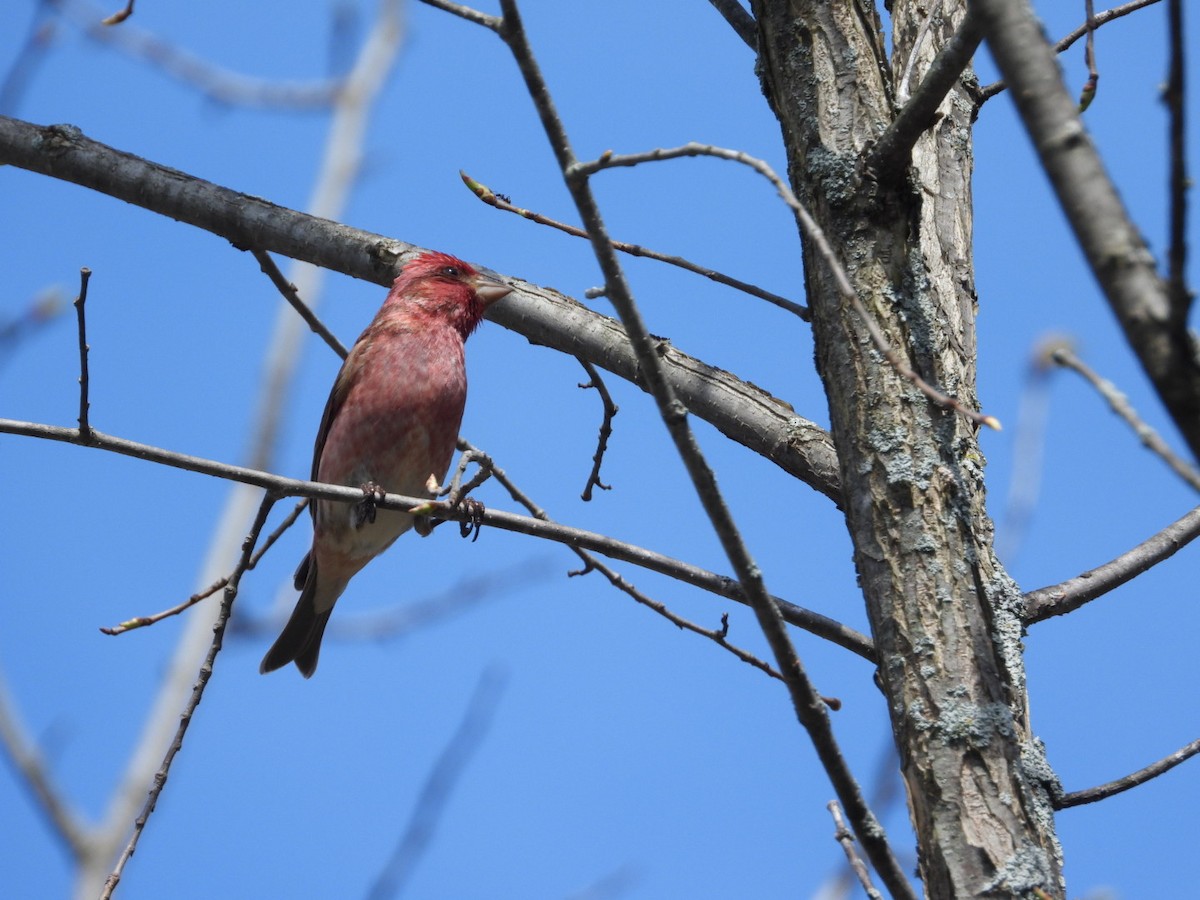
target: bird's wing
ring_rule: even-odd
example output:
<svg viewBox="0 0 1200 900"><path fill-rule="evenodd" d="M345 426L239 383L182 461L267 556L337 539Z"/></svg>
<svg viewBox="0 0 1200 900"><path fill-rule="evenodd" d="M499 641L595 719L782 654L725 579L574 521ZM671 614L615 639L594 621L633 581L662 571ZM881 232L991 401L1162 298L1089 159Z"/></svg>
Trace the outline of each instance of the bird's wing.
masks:
<svg viewBox="0 0 1200 900"><path fill-rule="evenodd" d="M319 469L325 443L333 422L345 401L351 387L357 380L365 360L369 340L360 339L351 350L340 369L325 406L315 441L311 474L311 480L318 480ZM314 517L316 512L315 504L310 504L310 510Z"/></svg>

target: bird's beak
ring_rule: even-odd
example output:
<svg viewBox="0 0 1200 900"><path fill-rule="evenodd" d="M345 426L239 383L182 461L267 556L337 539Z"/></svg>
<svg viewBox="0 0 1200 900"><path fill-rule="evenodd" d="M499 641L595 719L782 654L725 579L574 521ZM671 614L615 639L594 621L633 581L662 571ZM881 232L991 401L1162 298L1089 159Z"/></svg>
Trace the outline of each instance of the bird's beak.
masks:
<svg viewBox="0 0 1200 900"><path fill-rule="evenodd" d="M485 308L513 291L512 287L504 284L491 276L479 273L472 280L472 285L478 298Z"/></svg>

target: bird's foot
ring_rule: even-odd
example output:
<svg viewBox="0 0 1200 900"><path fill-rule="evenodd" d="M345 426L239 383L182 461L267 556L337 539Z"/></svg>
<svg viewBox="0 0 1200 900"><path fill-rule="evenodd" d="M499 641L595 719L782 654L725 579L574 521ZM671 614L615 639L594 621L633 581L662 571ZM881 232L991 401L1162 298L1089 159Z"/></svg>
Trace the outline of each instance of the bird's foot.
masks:
<svg viewBox="0 0 1200 900"><path fill-rule="evenodd" d="M384 492L375 482L368 482L360 486L365 498L354 507L354 527L359 530L366 524L373 524L376 519L378 502L383 499Z"/></svg>
<svg viewBox="0 0 1200 900"><path fill-rule="evenodd" d="M459 523L461 537L473 536L472 541L477 540L482 527L485 508L484 503L469 497L464 497L456 505L464 511L467 517Z"/></svg>

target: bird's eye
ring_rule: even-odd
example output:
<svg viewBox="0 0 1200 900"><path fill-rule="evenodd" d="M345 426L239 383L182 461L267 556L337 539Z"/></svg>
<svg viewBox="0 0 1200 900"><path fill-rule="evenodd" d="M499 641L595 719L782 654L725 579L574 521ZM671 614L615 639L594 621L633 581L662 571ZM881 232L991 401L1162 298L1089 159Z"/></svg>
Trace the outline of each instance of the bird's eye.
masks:
<svg viewBox="0 0 1200 900"><path fill-rule="evenodd" d="M451 278L459 278L461 275L461 270L457 267L452 265L443 267L440 272L441 275Z"/></svg>

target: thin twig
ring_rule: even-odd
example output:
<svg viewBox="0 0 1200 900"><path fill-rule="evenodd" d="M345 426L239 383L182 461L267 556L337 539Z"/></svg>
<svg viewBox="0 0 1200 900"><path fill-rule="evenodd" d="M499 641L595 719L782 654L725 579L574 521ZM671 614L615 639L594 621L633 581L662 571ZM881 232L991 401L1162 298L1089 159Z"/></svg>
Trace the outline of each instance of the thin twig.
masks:
<svg viewBox="0 0 1200 900"><path fill-rule="evenodd" d="M752 14L748 11L736 0L710 0L711 5L716 9L744 42L753 50L757 52L757 23Z"/></svg>
<svg viewBox="0 0 1200 900"><path fill-rule="evenodd" d="M1027 625L1070 612L1128 582L1155 565L1169 558L1200 535L1200 506L1137 546L1104 564L1059 584L1045 587L1024 594L1024 609L1023 622Z"/></svg>
<svg viewBox="0 0 1200 900"><path fill-rule="evenodd" d="M181 613L226 587L229 582L229 577L222 577L205 589L192 595L180 604L151 615L132 618L110 627L100 627L100 631L106 635L115 636L140 628L147 627L165 619ZM275 530L266 539L247 565L247 570L253 570L262 557L284 532L289 529L308 506L309 500L302 499Z"/></svg>
<svg viewBox="0 0 1200 900"><path fill-rule="evenodd" d="M596 450L593 457L593 465L580 498L587 503L592 499L593 486L603 490L611 490L611 485L605 484L600 480L600 471L607 445L612 433L612 421L619 410L598 371L592 364L581 358L577 358L589 376L589 382L577 385L583 389L595 389L602 400L603 416L599 431Z"/></svg>
<svg viewBox="0 0 1200 900"><path fill-rule="evenodd" d="M80 396L78 421L80 438L85 443L89 441L92 431L89 422L89 394L88 347L86 337L85 305L91 272L90 268L84 267L80 271L80 291L74 303L77 315L78 339L80 362Z"/></svg>
<svg viewBox="0 0 1200 900"><path fill-rule="evenodd" d="M1095 17L1093 0L1085 0L1086 23L1085 62L1088 68L1088 79L1081 92L1079 107L1081 113L1087 110L1094 99L1098 85L1099 73L1095 61Z"/></svg>
<svg viewBox="0 0 1200 900"><path fill-rule="evenodd" d="M369 900L383 900L400 895L433 837L453 791L472 757L480 748L493 719L505 684L505 674L495 665L487 667L481 675L461 721L430 771L413 808L406 828L392 855L368 892Z"/></svg>
<svg viewBox="0 0 1200 900"><path fill-rule="evenodd" d="M512 52L583 224L591 239L594 255L602 272L607 295L620 316L646 384L710 522L754 612L785 682L796 717L806 731L878 873L896 897L913 898L912 890L887 841L885 831L868 806L833 735L827 711L799 659L777 607L765 585L762 573L745 544L689 424L686 407L680 401L666 375L656 344L645 325L615 253L586 174L580 170L569 139L527 39L515 0L500 0L503 19L500 35Z"/></svg>
<svg viewBox="0 0 1200 900"><path fill-rule="evenodd" d="M1179 322L1186 324L1193 298L1188 288L1186 267L1188 251L1187 225L1189 180L1187 170L1185 56L1185 46L1182 0L1168 0L1168 17L1170 56L1168 75L1163 97L1169 116L1170 171L1169 178L1170 212L1169 216L1168 289L1172 312Z"/></svg>
<svg viewBox="0 0 1200 900"><path fill-rule="evenodd" d="M710 639L743 661L782 681L780 674L766 663L727 641L728 626L727 615L722 616L722 626L718 629L707 629L676 614L663 604L642 593L611 568L602 563L580 545L568 544L584 564L584 569L568 574L581 575L593 570L598 571L620 590L680 628ZM488 455L460 439L459 444L480 466L488 469L515 502L526 508L535 519L548 523L553 522L548 513L523 492ZM840 700L821 697L828 707L835 709L840 708Z"/></svg>
<svg viewBox="0 0 1200 900"><path fill-rule="evenodd" d="M144 805L134 824L133 834L105 883L99 900L110 900L114 891L122 876L124 867L136 851L137 845L167 780L174 758L181 749L186 732L199 704L212 673L215 660L221 649L225 630L236 598L241 577L248 567L252 552L271 509L278 497L269 492L264 495L250 532L243 543L241 557L227 585L219 616L213 629L213 640L207 655L200 669L189 700L181 714L178 729L157 773L153 779Z"/></svg>
<svg viewBox="0 0 1200 900"><path fill-rule="evenodd" d="M1086 21L1055 44L1054 49L1056 53L1062 53L1080 39L1102 25L1160 1L1161 0L1130 0L1132 1L1090 17L1091 25ZM1006 89L1008 84L1002 79L980 88L978 99L980 105Z"/></svg>
<svg viewBox="0 0 1200 900"><path fill-rule="evenodd" d="M348 354L348 350L301 298L295 285L288 281L268 253L254 248L251 252L260 265L261 270L267 275L282 295L317 335L344 360Z"/></svg>
<svg viewBox="0 0 1200 900"><path fill-rule="evenodd" d="M882 331L853 288L848 276L820 227L784 182L765 161L740 151L692 142L679 147L666 149L659 148L639 154L618 155L607 153L593 161L572 163L569 170L569 177L582 177L607 168L636 165L647 162L684 157L711 156L738 162L749 166L771 182L783 200L794 212L802 228L830 269L843 299L851 304L863 322L876 349L887 361L896 373L911 383L936 405L953 410L977 425L1000 430L1000 420L970 408L925 380L910 367L890 345Z"/></svg>
<svg viewBox="0 0 1200 900"><path fill-rule="evenodd" d="M1067 347L1062 346L1055 349L1051 356L1054 362L1079 374L1095 388L1107 402L1114 413L1129 425L1144 446L1166 463L1168 467L1193 488L1200 491L1200 472L1187 461L1173 451L1166 442L1136 411L1129 402L1127 397L1111 382L1101 376L1089 367Z"/></svg>
<svg viewBox="0 0 1200 900"><path fill-rule="evenodd" d="M697 264L678 256L664 254L636 244L613 240L612 245L615 249L633 256L656 260L703 276L711 280L767 301L796 315L804 321L809 321L811 316L807 307L754 285ZM551 227L573 236L588 239L588 233L580 228L550 218L534 211L517 206L460 170L460 177L476 197L486 204L499 210L513 213L531 221Z"/></svg>
<svg viewBox="0 0 1200 900"><path fill-rule="evenodd" d="M849 865L870 900L883 900L882 896L872 883L869 871L865 864L859 857L854 847L854 837L852 833L846 826L841 809L835 799L826 804L835 823L835 840L842 846Z"/></svg>
<svg viewBox="0 0 1200 900"><path fill-rule="evenodd" d="M91 440L85 445L76 429L0 418L0 432L79 445L268 489L280 497L299 496L358 504L362 499L362 489L292 479L257 470L175 452L113 436L93 430ZM486 510L480 519L485 525L573 546L578 546L663 574L738 603L750 605L736 580L601 534L502 511ZM875 661L873 645L868 637L833 619L774 597L787 622L843 647L871 662ZM427 510L439 518L454 521L469 521L473 514L450 502L439 502L387 493L377 504L380 508L404 511Z"/></svg>
<svg viewBox="0 0 1200 900"><path fill-rule="evenodd" d="M1193 756L1200 754L1200 738L1188 744L1166 757L1136 772L1110 782L1092 788L1065 794L1056 802L1056 808L1061 809L1102 800L1142 784L1168 771Z"/></svg>
<svg viewBox="0 0 1200 900"><path fill-rule="evenodd" d="M483 13L461 4L444 0L422 0L425 4L459 17L489 29L495 32L499 32L502 20L498 17Z"/></svg>

